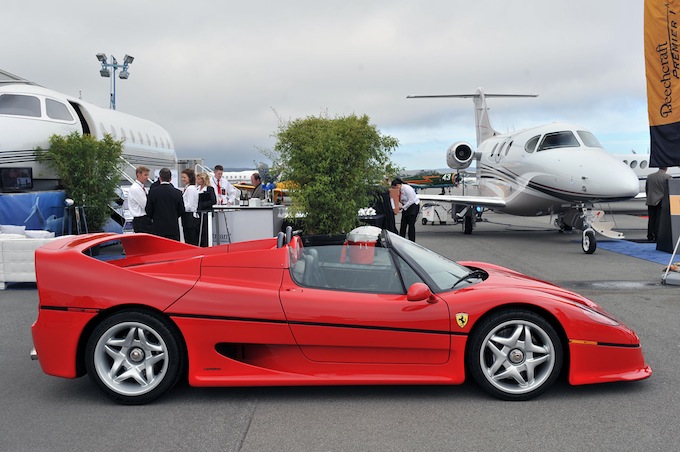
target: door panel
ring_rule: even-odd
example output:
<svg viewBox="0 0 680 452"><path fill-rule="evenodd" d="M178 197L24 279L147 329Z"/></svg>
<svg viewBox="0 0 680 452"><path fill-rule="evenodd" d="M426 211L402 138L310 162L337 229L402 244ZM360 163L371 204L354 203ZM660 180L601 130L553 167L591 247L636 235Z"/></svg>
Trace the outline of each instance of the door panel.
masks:
<svg viewBox="0 0 680 452"><path fill-rule="evenodd" d="M299 287L286 273L282 286L281 300L284 311L296 341L307 358L318 362L440 364L448 361L450 348L449 312L446 303L440 299L435 303L406 301L406 294L373 294Z"/></svg>

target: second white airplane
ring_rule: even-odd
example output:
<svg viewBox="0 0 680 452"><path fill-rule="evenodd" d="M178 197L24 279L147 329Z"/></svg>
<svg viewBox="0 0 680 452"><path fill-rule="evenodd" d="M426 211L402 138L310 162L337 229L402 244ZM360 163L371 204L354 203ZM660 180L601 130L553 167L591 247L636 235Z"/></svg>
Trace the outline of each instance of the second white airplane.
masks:
<svg viewBox="0 0 680 452"><path fill-rule="evenodd" d="M595 231L609 238L622 239L624 234L612 230L613 224L604 220L603 211L593 210L593 203L617 201L633 198L639 193L638 177L628 166L604 150L593 134L581 127L564 123L554 123L504 134L494 131L488 115L486 97L536 97L533 95L485 94L481 87L473 94L413 96L407 98L473 98L475 106L477 141L476 152L469 143L459 142L450 146L446 154L447 164L451 169L462 170L476 162L478 192L476 196L464 195L433 195L419 194L420 200L443 202L467 206L463 211L450 210L462 220L464 234L470 234L475 226L477 215L475 206L513 215L526 216L555 215L557 225L562 229L582 229L582 248L585 253L592 254L596 249Z"/></svg>

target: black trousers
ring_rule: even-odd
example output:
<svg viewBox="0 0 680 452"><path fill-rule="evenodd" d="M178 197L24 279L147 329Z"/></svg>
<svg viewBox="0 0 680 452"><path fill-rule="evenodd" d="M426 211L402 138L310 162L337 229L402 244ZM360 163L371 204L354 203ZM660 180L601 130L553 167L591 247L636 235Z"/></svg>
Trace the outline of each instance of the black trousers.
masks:
<svg viewBox="0 0 680 452"><path fill-rule="evenodd" d="M648 240L653 241L657 241L661 212L661 204L654 206L648 206L648 223L647 236Z"/></svg>
<svg viewBox="0 0 680 452"><path fill-rule="evenodd" d="M132 222L134 233L151 233L152 222L151 218L145 215L140 217L134 217Z"/></svg>
<svg viewBox="0 0 680 452"><path fill-rule="evenodd" d="M195 218L193 212L185 212L182 216L182 223L185 243L194 245L198 245L198 239L200 222L200 218Z"/></svg>
<svg viewBox="0 0 680 452"><path fill-rule="evenodd" d="M408 234L408 239L415 242L415 225L419 211L419 204L412 204L409 208L402 212L399 236L406 237Z"/></svg>
<svg viewBox="0 0 680 452"><path fill-rule="evenodd" d="M200 233L200 236L198 236L198 246L203 247L208 247L208 213L209 212L205 211L200 213L200 217L198 220L198 225Z"/></svg>

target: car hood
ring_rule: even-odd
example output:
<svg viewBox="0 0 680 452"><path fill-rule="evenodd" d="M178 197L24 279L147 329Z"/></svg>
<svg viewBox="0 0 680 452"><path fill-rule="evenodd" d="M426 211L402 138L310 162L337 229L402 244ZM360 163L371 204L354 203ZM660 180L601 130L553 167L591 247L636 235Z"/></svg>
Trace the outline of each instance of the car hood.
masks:
<svg viewBox="0 0 680 452"><path fill-rule="evenodd" d="M501 289L507 289L509 288L527 290L535 292L539 292L560 298L575 303L581 304L598 311L604 312L602 308L592 301L576 293L539 279L534 278L510 269L496 265L482 262L459 262L463 265L469 267L482 269L489 274L489 277L479 284L486 290Z"/></svg>

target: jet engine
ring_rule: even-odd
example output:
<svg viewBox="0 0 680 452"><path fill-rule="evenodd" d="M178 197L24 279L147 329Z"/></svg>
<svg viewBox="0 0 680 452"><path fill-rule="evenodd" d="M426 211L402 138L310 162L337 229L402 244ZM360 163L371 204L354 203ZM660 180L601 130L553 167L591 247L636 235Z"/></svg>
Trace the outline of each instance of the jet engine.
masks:
<svg viewBox="0 0 680 452"><path fill-rule="evenodd" d="M453 169L464 169L469 167L474 158L474 153L470 145L464 142L457 142L450 146L447 151L446 158L448 166Z"/></svg>

